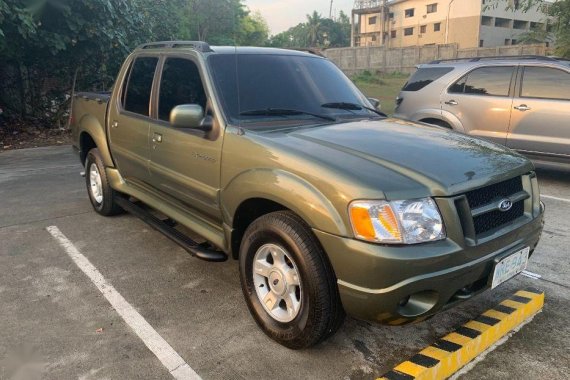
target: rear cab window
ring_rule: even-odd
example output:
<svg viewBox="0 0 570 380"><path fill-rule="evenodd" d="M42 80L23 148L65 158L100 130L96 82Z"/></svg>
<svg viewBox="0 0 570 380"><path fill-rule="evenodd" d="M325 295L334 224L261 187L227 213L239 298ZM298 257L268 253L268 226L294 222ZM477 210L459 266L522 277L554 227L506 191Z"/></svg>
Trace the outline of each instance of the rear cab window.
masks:
<svg viewBox="0 0 570 380"><path fill-rule="evenodd" d="M512 81L515 70L515 66L491 66L478 68L465 75L449 87L448 93L459 94L467 94L505 97L509 96Z"/></svg>
<svg viewBox="0 0 570 380"><path fill-rule="evenodd" d="M131 68L124 92L122 102L123 110L148 117L150 109L150 99L155 72L158 61L158 57L141 57L136 58Z"/></svg>
<svg viewBox="0 0 570 380"><path fill-rule="evenodd" d="M442 77L455 69L452 67L426 67L424 68L419 68L410 78L401 91L418 91L424 88L430 84L434 81Z"/></svg>

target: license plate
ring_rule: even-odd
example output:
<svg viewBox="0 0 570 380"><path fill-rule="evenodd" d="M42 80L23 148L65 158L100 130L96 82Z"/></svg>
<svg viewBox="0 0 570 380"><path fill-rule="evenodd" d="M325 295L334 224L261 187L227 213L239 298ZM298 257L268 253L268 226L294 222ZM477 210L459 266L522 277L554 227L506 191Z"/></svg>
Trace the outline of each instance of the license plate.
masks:
<svg viewBox="0 0 570 380"><path fill-rule="evenodd" d="M496 288L499 285L525 270L527 266L530 250L529 246L503 259L496 264L494 271L492 285L492 289Z"/></svg>

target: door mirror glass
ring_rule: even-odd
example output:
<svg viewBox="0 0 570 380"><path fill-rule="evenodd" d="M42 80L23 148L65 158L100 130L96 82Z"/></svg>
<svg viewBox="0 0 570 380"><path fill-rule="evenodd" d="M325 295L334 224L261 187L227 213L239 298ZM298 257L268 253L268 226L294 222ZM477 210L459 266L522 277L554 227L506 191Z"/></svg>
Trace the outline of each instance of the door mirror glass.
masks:
<svg viewBox="0 0 570 380"><path fill-rule="evenodd" d="M176 128L184 128L197 129L207 131L211 130L211 118L205 118L203 107L196 104L187 104L185 105L179 105L173 108L170 114L170 124Z"/></svg>

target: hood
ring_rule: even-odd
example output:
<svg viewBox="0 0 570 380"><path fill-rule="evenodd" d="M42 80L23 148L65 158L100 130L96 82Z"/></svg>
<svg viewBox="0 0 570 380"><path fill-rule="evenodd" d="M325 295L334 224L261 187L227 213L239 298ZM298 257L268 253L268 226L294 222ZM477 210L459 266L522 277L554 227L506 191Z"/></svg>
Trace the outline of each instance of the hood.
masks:
<svg viewBox="0 0 570 380"><path fill-rule="evenodd" d="M321 151L325 148L331 149L338 154L326 154L325 160L341 160L353 162L363 161L362 167L370 168L370 163L381 165L383 172L390 171L422 185L434 196L450 196L492 183L496 183L533 170L533 166L528 159L511 150L487 141L454 132L443 128L408 122L397 119L370 120L299 129L287 133L286 141L293 147L303 146L305 150ZM397 188L393 194L386 193L387 199L396 199ZM359 168L355 167L351 170L357 175Z"/></svg>

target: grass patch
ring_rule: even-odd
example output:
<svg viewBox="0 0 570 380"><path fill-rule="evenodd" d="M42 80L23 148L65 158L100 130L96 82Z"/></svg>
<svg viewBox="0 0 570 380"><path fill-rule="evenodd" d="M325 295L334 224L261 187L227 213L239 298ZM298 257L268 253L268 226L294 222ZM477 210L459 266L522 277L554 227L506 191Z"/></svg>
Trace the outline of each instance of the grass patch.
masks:
<svg viewBox="0 0 570 380"><path fill-rule="evenodd" d="M395 100L403 86L409 77L409 74L399 73L392 73L388 74L380 73L373 73L369 71L364 71L355 75L351 78L358 88L368 97L376 98L380 100L382 111L390 115L394 114L395 104Z"/></svg>

